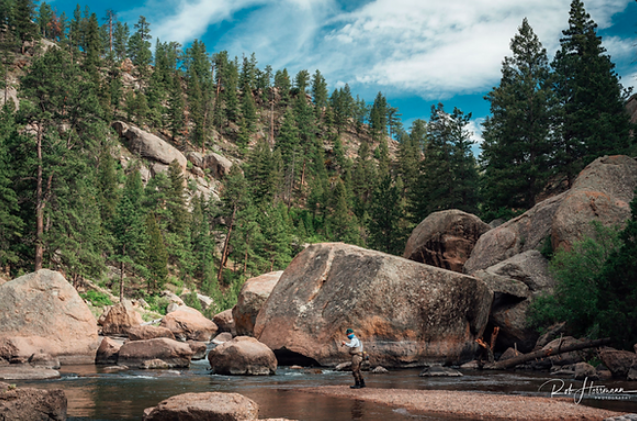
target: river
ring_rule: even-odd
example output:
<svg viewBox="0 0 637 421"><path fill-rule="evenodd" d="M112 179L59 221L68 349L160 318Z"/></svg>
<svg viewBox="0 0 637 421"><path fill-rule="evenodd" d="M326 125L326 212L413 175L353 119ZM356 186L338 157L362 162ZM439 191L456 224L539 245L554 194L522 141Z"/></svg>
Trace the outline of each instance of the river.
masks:
<svg viewBox="0 0 637 421"><path fill-rule="evenodd" d="M307 421L400 421L467 420L467 418L431 416L413 413L372 403L340 399L295 391L300 388L353 383L351 373L314 368L298 370L280 366L275 376L259 377L247 377L210 375L207 359L192 362L190 369L178 370L132 370L120 371L94 366L62 366L60 379L44 381L14 381L18 386L65 390L68 401L68 416L71 421L98 420L141 420L144 410L171 396L189 392L238 392L256 401L260 407L259 418L284 418ZM404 369L382 374L364 373L368 388L436 389L518 394L550 397L551 385L541 385L550 379L548 373L518 372L463 371L464 377L448 378L419 378L420 369ZM584 399L581 404L623 412L637 412L637 394L623 393ZM626 390L637 389L637 382L601 381L593 383ZM573 389L582 387L582 381L565 380L566 386L573 384Z"/></svg>

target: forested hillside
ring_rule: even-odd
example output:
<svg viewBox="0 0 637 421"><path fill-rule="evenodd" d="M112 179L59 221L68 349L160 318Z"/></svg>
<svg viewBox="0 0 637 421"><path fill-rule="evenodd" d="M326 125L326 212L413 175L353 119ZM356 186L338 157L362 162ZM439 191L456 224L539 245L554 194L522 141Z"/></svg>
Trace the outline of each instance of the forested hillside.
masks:
<svg viewBox="0 0 637 421"><path fill-rule="evenodd" d="M407 129L400 123L401 112L389 104L381 92L370 103L354 95L348 86L330 90L320 71L300 70L296 75L258 63L254 53L232 58L226 51L212 52L198 39L188 46L152 39L152 24L141 15L132 29L111 11L103 18L78 5L70 18L43 2L37 8L33 0L4 0L0 5L1 75L4 105L0 117L0 267L10 277L44 267L59 269L75 281L88 277L128 297L153 294L169 283L198 289L214 297L218 310L231 306L245 277L285 267L307 242L341 241L399 255L413 227L431 212L456 208L487 218L510 217L532 207L549 183L568 187L579 170L600 155L635 152L624 91L591 20L578 0L573 2L568 26L552 64L526 19L511 42L512 56L504 59L501 83L488 94L492 115L485 123L481 158L475 159L467 126L472 115L457 109L446 112L442 104L432 107L428 122L418 119ZM112 126L115 121L151 133L189 159L162 165L139 153ZM198 163L211 154L229 160L226 173ZM119 268L118 277L106 275Z"/></svg>

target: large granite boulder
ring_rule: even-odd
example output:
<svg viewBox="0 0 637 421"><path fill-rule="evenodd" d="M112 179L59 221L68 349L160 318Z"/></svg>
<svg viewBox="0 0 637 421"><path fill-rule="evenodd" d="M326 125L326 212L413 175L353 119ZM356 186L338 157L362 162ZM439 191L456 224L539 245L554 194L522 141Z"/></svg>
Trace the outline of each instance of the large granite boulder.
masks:
<svg viewBox="0 0 637 421"><path fill-rule="evenodd" d="M257 316L261 308L268 298L284 271L275 271L258 276L247 280L240 291L237 303L232 310L232 314L235 325L236 335L243 336L254 336L254 327Z"/></svg>
<svg viewBox="0 0 637 421"><path fill-rule="evenodd" d="M128 147L132 152L138 154L142 157L168 165L175 160L179 163L180 167L185 171L187 164L187 159L179 150L157 136L120 121L116 121L111 124L121 137L128 139Z"/></svg>
<svg viewBox="0 0 637 421"><path fill-rule="evenodd" d="M122 302L109 307L100 317L98 320L98 324L102 326L102 335L126 335L131 327L140 326L143 322L141 314L134 310L132 303L128 300L124 300L123 304Z"/></svg>
<svg viewBox="0 0 637 421"><path fill-rule="evenodd" d="M580 239L585 235L594 235L594 229L590 221L597 221L606 226L615 226L623 224L631 215L630 204L632 200L637 182L637 160L625 155L600 157L586 167L578 176L555 215L552 224L552 244L554 249L563 248L569 250L575 241Z"/></svg>
<svg viewBox="0 0 637 421"><path fill-rule="evenodd" d="M182 341L190 340L209 343L212 338L219 328L210 320L194 309L185 310L180 309L166 315L160 322L160 326L168 329L174 334L176 338Z"/></svg>
<svg viewBox="0 0 637 421"><path fill-rule="evenodd" d="M218 374L241 375L271 375L275 374L277 366L277 360L272 350L252 337L244 336L239 336L229 341L217 346L208 353L208 359L213 370Z"/></svg>
<svg viewBox="0 0 637 421"><path fill-rule="evenodd" d="M47 354L57 358L62 365L77 364L93 364L99 344L98 327L95 318L84 301L60 273L46 269L41 270L15 279L0 286L0 357L10 360L12 358L28 358L35 354Z"/></svg>
<svg viewBox="0 0 637 421"><path fill-rule="evenodd" d="M130 368L151 368L152 365L156 366L155 360L159 360L166 364L161 368L180 368L189 367L193 352L190 346L186 343L176 341L166 338L156 338L154 339L135 341L126 343L119 349L118 365L126 366Z"/></svg>
<svg viewBox="0 0 637 421"><path fill-rule="evenodd" d="M539 203L523 214L483 234L478 240L472 251L470 258L465 263L463 272L472 275L478 270L488 268L514 256L529 250L539 250L549 238L551 234L551 228L554 217L567 192L547 199Z"/></svg>
<svg viewBox="0 0 637 421"><path fill-rule="evenodd" d="M302 365L313 362L326 366L335 366L349 357L345 348L340 346L347 328L353 328L362 341L374 364L389 367L405 367L425 365L429 363L458 363L471 358L477 349L476 339L482 336L491 306L492 294L483 281L454 272L425 265L395 256L340 243L313 244L296 256L285 271L258 315L255 327L255 337L274 351L281 364L298 363Z"/></svg>
<svg viewBox="0 0 637 421"><path fill-rule="evenodd" d="M8 383L0 382L0 420L13 421L65 421L67 418L67 399L63 390L59 389L47 390L43 390L31 388L19 388L11 387Z"/></svg>
<svg viewBox="0 0 637 421"><path fill-rule="evenodd" d="M432 213L419 224L413 231L407 242L403 257L412 260L434 266L458 272L462 272L464 264L469 257L474 246L480 236L492 228L476 216L459 210L447 210Z"/></svg>
<svg viewBox="0 0 637 421"><path fill-rule="evenodd" d="M149 325L139 326L131 327L128 331L128 336L130 341L144 340L149 339L166 337L165 338L176 340L175 336L168 328L156 326Z"/></svg>
<svg viewBox="0 0 637 421"><path fill-rule="evenodd" d="M161 402L155 407L144 409L143 421L149 421L197 420L202 421L250 421L257 420L258 414L258 407L257 403L237 393L207 392L203 393L187 393L171 397Z"/></svg>
<svg viewBox="0 0 637 421"><path fill-rule="evenodd" d="M551 293L556 283L549 273L547 259L536 250L528 250L484 270L475 271L474 276L484 281L494 295L490 319L492 326L500 328L497 343L497 349L504 349L515 346L522 352L530 352L534 347L538 338L538 333L527 326L527 311L531 302L541 293Z"/></svg>
<svg viewBox="0 0 637 421"><path fill-rule="evenodd" d="M612 373L613 377L621 379L626 379L631 368L633 367L637 368L637 354L629 351L622 350L618 350L611 348L604 348L599 352L599 356L603 363Z"/></svg>
<svg viewBox="0 0 637 421"><path fill-rule="evenodd" d="M569 249L575 241L593 233L592 221L598 221L606 226L620 225L630 217L630 204L637 182L637 160L626 156L605 156L597 159L587 166L578 176L571 189L561 194L542 201L523 214L497 227L481 236L464 266L464 273L472 274L481 269L485 269L511 257L532 249L539 250L550 240L553 249L564 248Z"/></svg>
<svg viewBox="0 0 637 421"><path fill-rule="evenodd" d="M217 325L219 329L219 333L223 333L225 332L233 334L233 336L236 336L236 329L234 320L233 315L233 309L229 309L221 312L217 314L213 317L213 322ZM255 317L256 320L256 314Z"/></svg>
<svg viewBox="0 0 637 421"><path fill-rule="evenodd" d="M122 345L114 340L108 337L104 337L98 349L95 362L96 365L113 365L117 364L120 349Z"/></svg>

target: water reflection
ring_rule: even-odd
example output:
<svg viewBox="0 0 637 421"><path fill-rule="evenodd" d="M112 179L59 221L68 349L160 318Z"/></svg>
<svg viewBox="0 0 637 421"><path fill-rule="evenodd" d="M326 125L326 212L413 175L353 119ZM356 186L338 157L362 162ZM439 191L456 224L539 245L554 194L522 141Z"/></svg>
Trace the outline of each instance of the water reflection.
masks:
<svg viewBox="0 0 637 421"><path fill-rule="evenodd" d="M198 361L188 370L133 370L121 371L92 366L71 366L63 367L61 380L15 382L20 386L27 386L50 389L64 389L69 403L68 413L71 420L139 420L144 410L171 396L188 392L238 392L257 402L260 408L259 418L284 418L307 421L336 421L355 420L359 421L455 420L468 418L432 416L411 413L403 409L386 407L374 403L341 399L295 391L300 388L333 385L350 385L351 374L326 370L292 370L284 367L279 369L276 376L262 377L241 377L210 375L207 361ZM368 387L377 388L458 390L545 396L550 394L538 392L539 386L549 378L548 373L463 371L464 376L459 378L420 378L418 369L391 371L386 374L365 376ZM637 412L637 396L632 396L630 400L601 400L585 399L582 404L623 412ZM637 389L637 383L612 381L604 383L613 387L623 387L627 390Z"/></svg>

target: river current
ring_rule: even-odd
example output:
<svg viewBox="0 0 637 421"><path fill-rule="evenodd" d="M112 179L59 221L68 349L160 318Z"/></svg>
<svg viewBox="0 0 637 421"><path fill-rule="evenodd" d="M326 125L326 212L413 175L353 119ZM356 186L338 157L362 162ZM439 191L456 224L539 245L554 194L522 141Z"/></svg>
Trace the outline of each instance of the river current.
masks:
<svg viewBox="0 0 637 421"><path fill-rule="evenodd" d="M68 400L68 415L70 421L99 420L141 420L144 410L171 396L191 392L238 392L257 402L259 406L259 418L284 418L307 421L398 421L467 420L467 418L431 416L371 403L329 397L296 391L301 388L331 385L348 385L353 383L351 373L319 368L295 369L280 366L276 375L264 377L242 377L210 374L208 360L192 361L190 369L176 370L130 370L120 371L97 366L62 366L60 379L43 381L16 381L17 386L47 389L64 389ZM430 389L476 391L492 394L504 393L534 396L550 396L552 384L543 384L552 378L547 373L517 372L463 371L463 377L447 378L419 378L420 369L404 369L382 374L363 373L369 388ZM595 381L593 385L604 385L608 388L624 388L624 393L585 395L580 404L624 412L637 412L637 393L629 393L637 388L637 382ZM585 384L581 381L565 380L565 387L580 388ZM591 386L590 380L585 386Z"/></svg>

